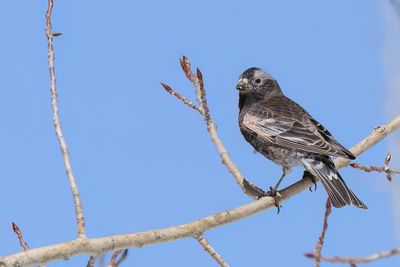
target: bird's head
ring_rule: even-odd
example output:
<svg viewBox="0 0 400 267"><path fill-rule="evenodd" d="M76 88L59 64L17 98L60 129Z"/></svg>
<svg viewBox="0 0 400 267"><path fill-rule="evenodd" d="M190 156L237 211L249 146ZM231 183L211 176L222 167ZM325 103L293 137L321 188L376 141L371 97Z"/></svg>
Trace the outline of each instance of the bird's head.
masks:
<svg viewBox="0 0 400 267"><path fill-rule="evenodd" d="M268 96L278 94L282 94L281 90L278 84L274 78L270 75L261 69L259 68L253 67L248 69L240 75L236 88L239 90L240 94L254 94L264 96Z"/></svg>

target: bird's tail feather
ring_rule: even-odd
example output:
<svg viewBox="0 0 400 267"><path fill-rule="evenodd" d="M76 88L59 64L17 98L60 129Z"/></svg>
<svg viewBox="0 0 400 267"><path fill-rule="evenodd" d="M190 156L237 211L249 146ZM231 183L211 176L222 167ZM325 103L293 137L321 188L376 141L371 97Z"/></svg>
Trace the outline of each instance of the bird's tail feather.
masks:
<svg viewBox="0 0 400 267"><path fill-rule="evenodd" d="M367 209L367 206L349 189L344 181L336 169L335 165L329 157L323 157L325 158L315 159L307 158L302 160L304 167L314 176L320 180L329 196L330 199L334 207L340 208L346 205L350 205L352 204L359 208Z"/></svg>

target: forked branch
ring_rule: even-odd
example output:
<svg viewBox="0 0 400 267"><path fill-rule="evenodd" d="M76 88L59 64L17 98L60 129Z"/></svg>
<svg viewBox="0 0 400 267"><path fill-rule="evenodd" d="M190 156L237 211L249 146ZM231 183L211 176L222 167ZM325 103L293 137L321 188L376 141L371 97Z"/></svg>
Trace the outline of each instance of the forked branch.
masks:
<svg viewBox="0 0 400 267"><path fill-rule="evenodd" d="M174 96L187 106L199 112L202 116L206 124L210 137L216 148L219 154L223 164L227 167L228 171L233 175L237 183L248 196L254 199L257 199L265 193L262 189L258 188L246 179L243 176L238 168L233 162L228 151L219 137L217 131L217 126L213 120L209 110L202 72L197 67L196 74L192 72L190 61L184 56L179 60L184 73L188 79L192 82L195 89L198 104L195 104L174 90L169 86L161 82L161 84L167 92Z"/></svg>
<svg viewBox="0 0 400 267"><path fill-rule="evenodd" d="M391 156L390 151L385 158L384 163L385 164L381 167L372 166L368 167L362 165L358 163L351 163L350 166L354 168L360 169L366 172L380 172L378 173L384 172L386 175L387 180L390 181L392 180L392 175L396 174L400 174L400 170L394 169L389 167L389 163L391 159Z"/></svg>

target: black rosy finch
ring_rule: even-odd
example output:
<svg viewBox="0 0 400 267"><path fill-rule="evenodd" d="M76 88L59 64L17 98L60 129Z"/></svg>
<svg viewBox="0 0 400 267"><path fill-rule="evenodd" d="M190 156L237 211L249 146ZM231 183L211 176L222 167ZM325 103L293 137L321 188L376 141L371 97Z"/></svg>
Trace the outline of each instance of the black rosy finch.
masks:
<svg viewBox="0 0 400 267"><path fill-rule="evenodd" d="M316 179L321 181L334 207L341 207L352 204L359 208L367 209L366 205L349 189L334 165L331 157L343 157L352 160L356 158L352 153L336 141L328 130L324 127L299 105L284 95L275 79L259 68L249 68L240 76L237 86L239 93L239 124L242 135L257 151L269 159L283 167L283 173L276 186L270 190L276 194L279 185L285 175L290 172L293 166L302 166Z"/></svg>

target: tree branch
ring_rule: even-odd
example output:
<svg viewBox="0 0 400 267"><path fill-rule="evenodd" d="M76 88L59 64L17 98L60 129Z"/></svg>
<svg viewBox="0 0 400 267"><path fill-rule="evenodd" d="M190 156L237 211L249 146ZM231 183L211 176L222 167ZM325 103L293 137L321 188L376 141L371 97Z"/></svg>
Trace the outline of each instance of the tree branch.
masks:
<svg viewBox="0 0 400 267"><path fill-rule="evenodd" d="M328 219L332 209L330 200L328 197L326 203L326 208L323 220L323 228L317 242L314 253L315 257L315 267L320 267L321 257L321 251L323 247L325 237L328 226Z"/></svg>
<svg viewBox="0 0 400 267"><path fill-rule="evenodd" d="M251 203L185 224L169 227L167 228L136 233L111 236L101 238L79 239L67 242L29 250L25 252L16 253L8 256L0 257L0 266L30 266L65 259L77 255L99 255L113 250L134 247L141 247L147 245L174 241L202 234L206 231L250 216L267 209L275 207L275 202L273 198L269 197L265 197ZM357 156L376 144L388 135L392 133L400 127L400 115L385 125L375 128L372 133L352 148L351 151ZM308 179L302 179L280 191L281 196L280 201L282 202L307 189L313 185L312 181ZM335 165L340 168L348 164L348 161L340 159L335 159Z"/></svg>
<svg viewBox="0 0 400 267"><path fill-rule="evenodd" d="M182 101L182 103L188 106L188 107L193 109L197 111L201 114L202 114L202 112L199 107L185 97L180 94L172 89L171 87L163 83L161 83L161 84L165 90L173 96L174 96L181 101Z"/></svg>
<svg viewBox="0 0 400 267"><path fill-rule="evenodd" d="M222 267L229 267L229 266L225 261L220 254L218 254L216 250L210 245L208 241L203 235L198 235L200 236L195 237L196 239L206 252Z"/></svg>
<svg viewBox="0 0 400 267"><path fill-rule="evenodd" d="M28 244L27 243L24 239L22 232L18 226L18 225L13 222L12 223L12 228L15 234L16 234L20 244L24 251L26 251L30 249ZM45 267L45 265L41 265L38 267Z"/></svg>
<svg viewBox="0 0 400 267"><path fill-rule="evenodd" d="M26 241L24 240L22 232L18 226L13 222L12 223L12 228L15 234L16 234L20 244L24 251L30 250L29 249L29 247Z"/></svg>
<svg viewBox="0 0 400 267"><path fill-rule="evenodd" d="M189 80L193 83L197 97L198 105L194 105L192 102L175 91L169 86L161 82L161 84L168 93L175 96L185 104L199 112L203 117L207 127L210 137L216 148L223 163L234 177L237 183L248 196L254 199L257 199L265 193L263 190L257 187L246 179L243 176L238 168L233 162L227 150L218 135L217 131L217 127L210 114L206 96L206 91L204 85L203 76L200 70L197 67L196 74L192 73L190 61L184 56L179 60L184 73Z"/></svg>
<svg viewBox="0 0 400 267"><path fill-rule="evenodd" d="M125 250L119 249L114 252L112 256L109 264L108 267L118 267L126 258L128 254L128 249L123 249ZM117 258L122 251L124 251L123 252L120 258L117 261Z"/></svg>
<svg viewBox="0 0 400 267"><path fill-rule="evenodd" d="M379 252L368 256L360 257L345 257L333 256L335 257L322 256L320 260L333 263L345 263L352 264L367 263L398 255L400 255L400 248L396 248L389 251ZM310 258L314 258L314 254L310 253L305 255Z"/></svg>
<svg viewBox="0 0 400 267"><path fill-rule="evenodd" d="M369 256L356 258L344 257L331 257L321 256L321 252L323 245L325 236L328 226L328 218L331 212L331 204L328 197L323 222L323 229L317 243L314 253L306 253L305 256L309 258L314 258L315 262L315 267L319 267L321 260L334 263L347 263L351 265L349 266L355 267L357 263L364 263L373 261L389 257L400 254L400 248L391 250L391 251L377 253ZM385 158L383 167L374 167L376 166L366 167L357 163L351 163L350 166L368 172L376 171L377 172L385 172L388 180L391 181L392 179L391 175L400 173L395 170L389 168L389 163L391 159L391 155L389 152Z"/></svg>
<svg viewBox="0 0 400 267"><path fill-rule="evenodd" d="M355 163L351 163L350 165L351 167L359 169L369 173L369 172L373 172L373 171L381 173L381 172L385 172L387 180L390 181L392 180L392 175L395 174L400 174L400 170L389 168L389 163L391 159L391 156L390 151L385 158L384 163L385 164L381 167L372 166L368 167L361 165L363 164Z"/></svg>
<svg viewBox="0 0 400 267"><path fill-rule="evenodd" d="M48 0L48 8L46 14L46 31L45 31L48 43L48 60L50 79L50 83L51 101L53 113L53 122L55 130L59 143L64 162L64 164L67 176L72 193L74 203L76 219L78 228L78 238L86 238L85 227L85 222L82 205L78 188L72 169L67 144L64 137L59 116L58 100L58 96L56 86L55 63L54 65L55 57L53 42L53 37L61 35L60 33L52 33L52 23L51 18L54 1L52 0Z"/></svg>
<svg viewBox="0 0 400 267"><path fill-rule="evenodd" d="M96 263L98 257L96 256L91 256L89 259L88 263L87 263L86 267L94 267Z"/></svg>

